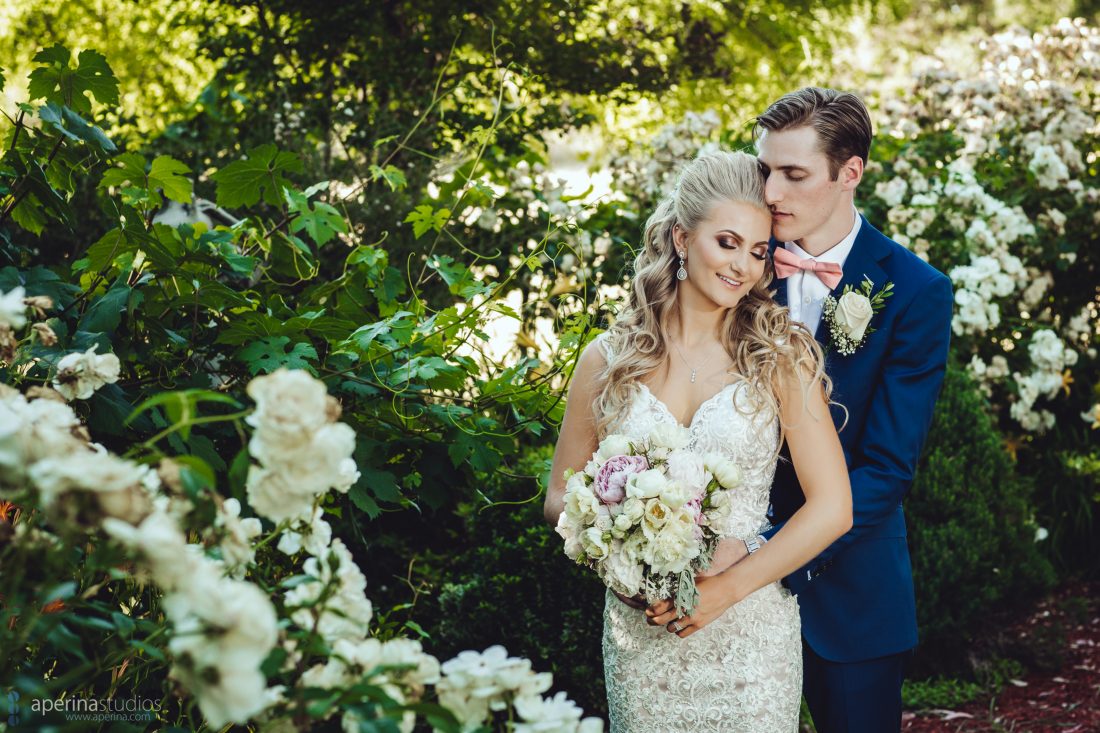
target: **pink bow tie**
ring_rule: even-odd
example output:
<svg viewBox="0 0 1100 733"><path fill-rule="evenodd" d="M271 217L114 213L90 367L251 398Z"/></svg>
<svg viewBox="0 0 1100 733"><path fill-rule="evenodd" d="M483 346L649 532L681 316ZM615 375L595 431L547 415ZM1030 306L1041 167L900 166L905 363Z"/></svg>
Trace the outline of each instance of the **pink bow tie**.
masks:
<svg viewBox="0 0 1100 733"><path fill-rule="evenodd" d="M835 263L821 262L810 259L804 259L780 246L775 248L773 258L777 277L783 279L795 274L801 270L814 273L830 290L835 289L842 279L842 268Z"/></svg>

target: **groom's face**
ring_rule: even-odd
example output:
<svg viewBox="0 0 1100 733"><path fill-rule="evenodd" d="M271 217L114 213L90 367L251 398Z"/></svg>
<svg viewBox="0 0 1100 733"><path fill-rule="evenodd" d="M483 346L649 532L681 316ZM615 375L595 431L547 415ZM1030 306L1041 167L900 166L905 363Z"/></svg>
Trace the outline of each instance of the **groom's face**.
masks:
<svg viewBox="0 0 1100 733"><path fill-rule="evenodd" d="M832 180L828 160L821 150L817 131L807 126L777 131L763 131L757 142L758 157L770 170L765 187L765 199L773 214L773 237L782 242L796 242L823 228L831 216L843 203L842 194L845 188L839 180Z"/></svg>

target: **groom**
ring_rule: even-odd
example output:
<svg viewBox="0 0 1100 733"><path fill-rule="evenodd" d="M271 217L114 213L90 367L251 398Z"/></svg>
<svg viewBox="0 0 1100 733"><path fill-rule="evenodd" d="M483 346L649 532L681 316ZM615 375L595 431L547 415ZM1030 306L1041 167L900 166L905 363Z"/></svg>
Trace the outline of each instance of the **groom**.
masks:
<svg viewBox="0 0 1100 733"><path fill-rule="evenodd" d="M774 260L777 274L776 301L790 308L792 319L804 324L824 346L836 404L832 411L847 461L853 496L854 527L810 563L785 579L801 608L804 662L804 692L818 733L882 733L900 730L902 682L907 661L917 641L914 594L902 501L910 487L943 379L948 352L953 293L949 279L876 229L854 209L854 195L867 163L872 134L868 111L857 95L809 86L781 97L756 119L755 135L758 155L769 171L764 196L774 215ZM770 538L805 500L788 459L779 463L771 493ZM856 289L870 279L870 298L892 286L873 314L866 299L850 296L830 314L825 296L839 300L846 285Z"/></svg>

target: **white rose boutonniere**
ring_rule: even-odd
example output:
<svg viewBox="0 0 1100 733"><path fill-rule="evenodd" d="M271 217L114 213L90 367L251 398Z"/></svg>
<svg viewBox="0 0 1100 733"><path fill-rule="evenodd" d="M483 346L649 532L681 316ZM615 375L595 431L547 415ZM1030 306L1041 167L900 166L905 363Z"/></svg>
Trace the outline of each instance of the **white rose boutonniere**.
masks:
<svg viewBox="0 0 1100 733"><path fill-rule="evenodd" d="M877 293L873 293L874 283L866 276L857 290L850 285L845 287L839 299L826 295L823 308L823 316L829 330L831 343L842 355L851 355L866 342L866 338L876 330L868 328L873 315L881 310L885 302L893 293L893 283L887 282Z"/></svg>

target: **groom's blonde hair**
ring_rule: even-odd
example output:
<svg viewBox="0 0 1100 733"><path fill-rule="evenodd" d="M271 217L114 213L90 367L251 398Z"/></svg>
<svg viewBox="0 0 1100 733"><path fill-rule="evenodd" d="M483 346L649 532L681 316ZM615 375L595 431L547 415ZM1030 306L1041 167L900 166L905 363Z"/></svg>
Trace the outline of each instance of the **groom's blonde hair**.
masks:
<svg viewBox="0 0 1100 733"><path fill-rule="evenodd" d="M836 181L840 168L853 156L859 156L866 166L872 137L872 127L869 113L862 99L853 93L818 87L806 87L785 95L771 104L765 112L757 117L754 128L754 138L758 138L763 131L775 132L809 126L817 132L822 151L828 158L831 178Z"/></svg>

